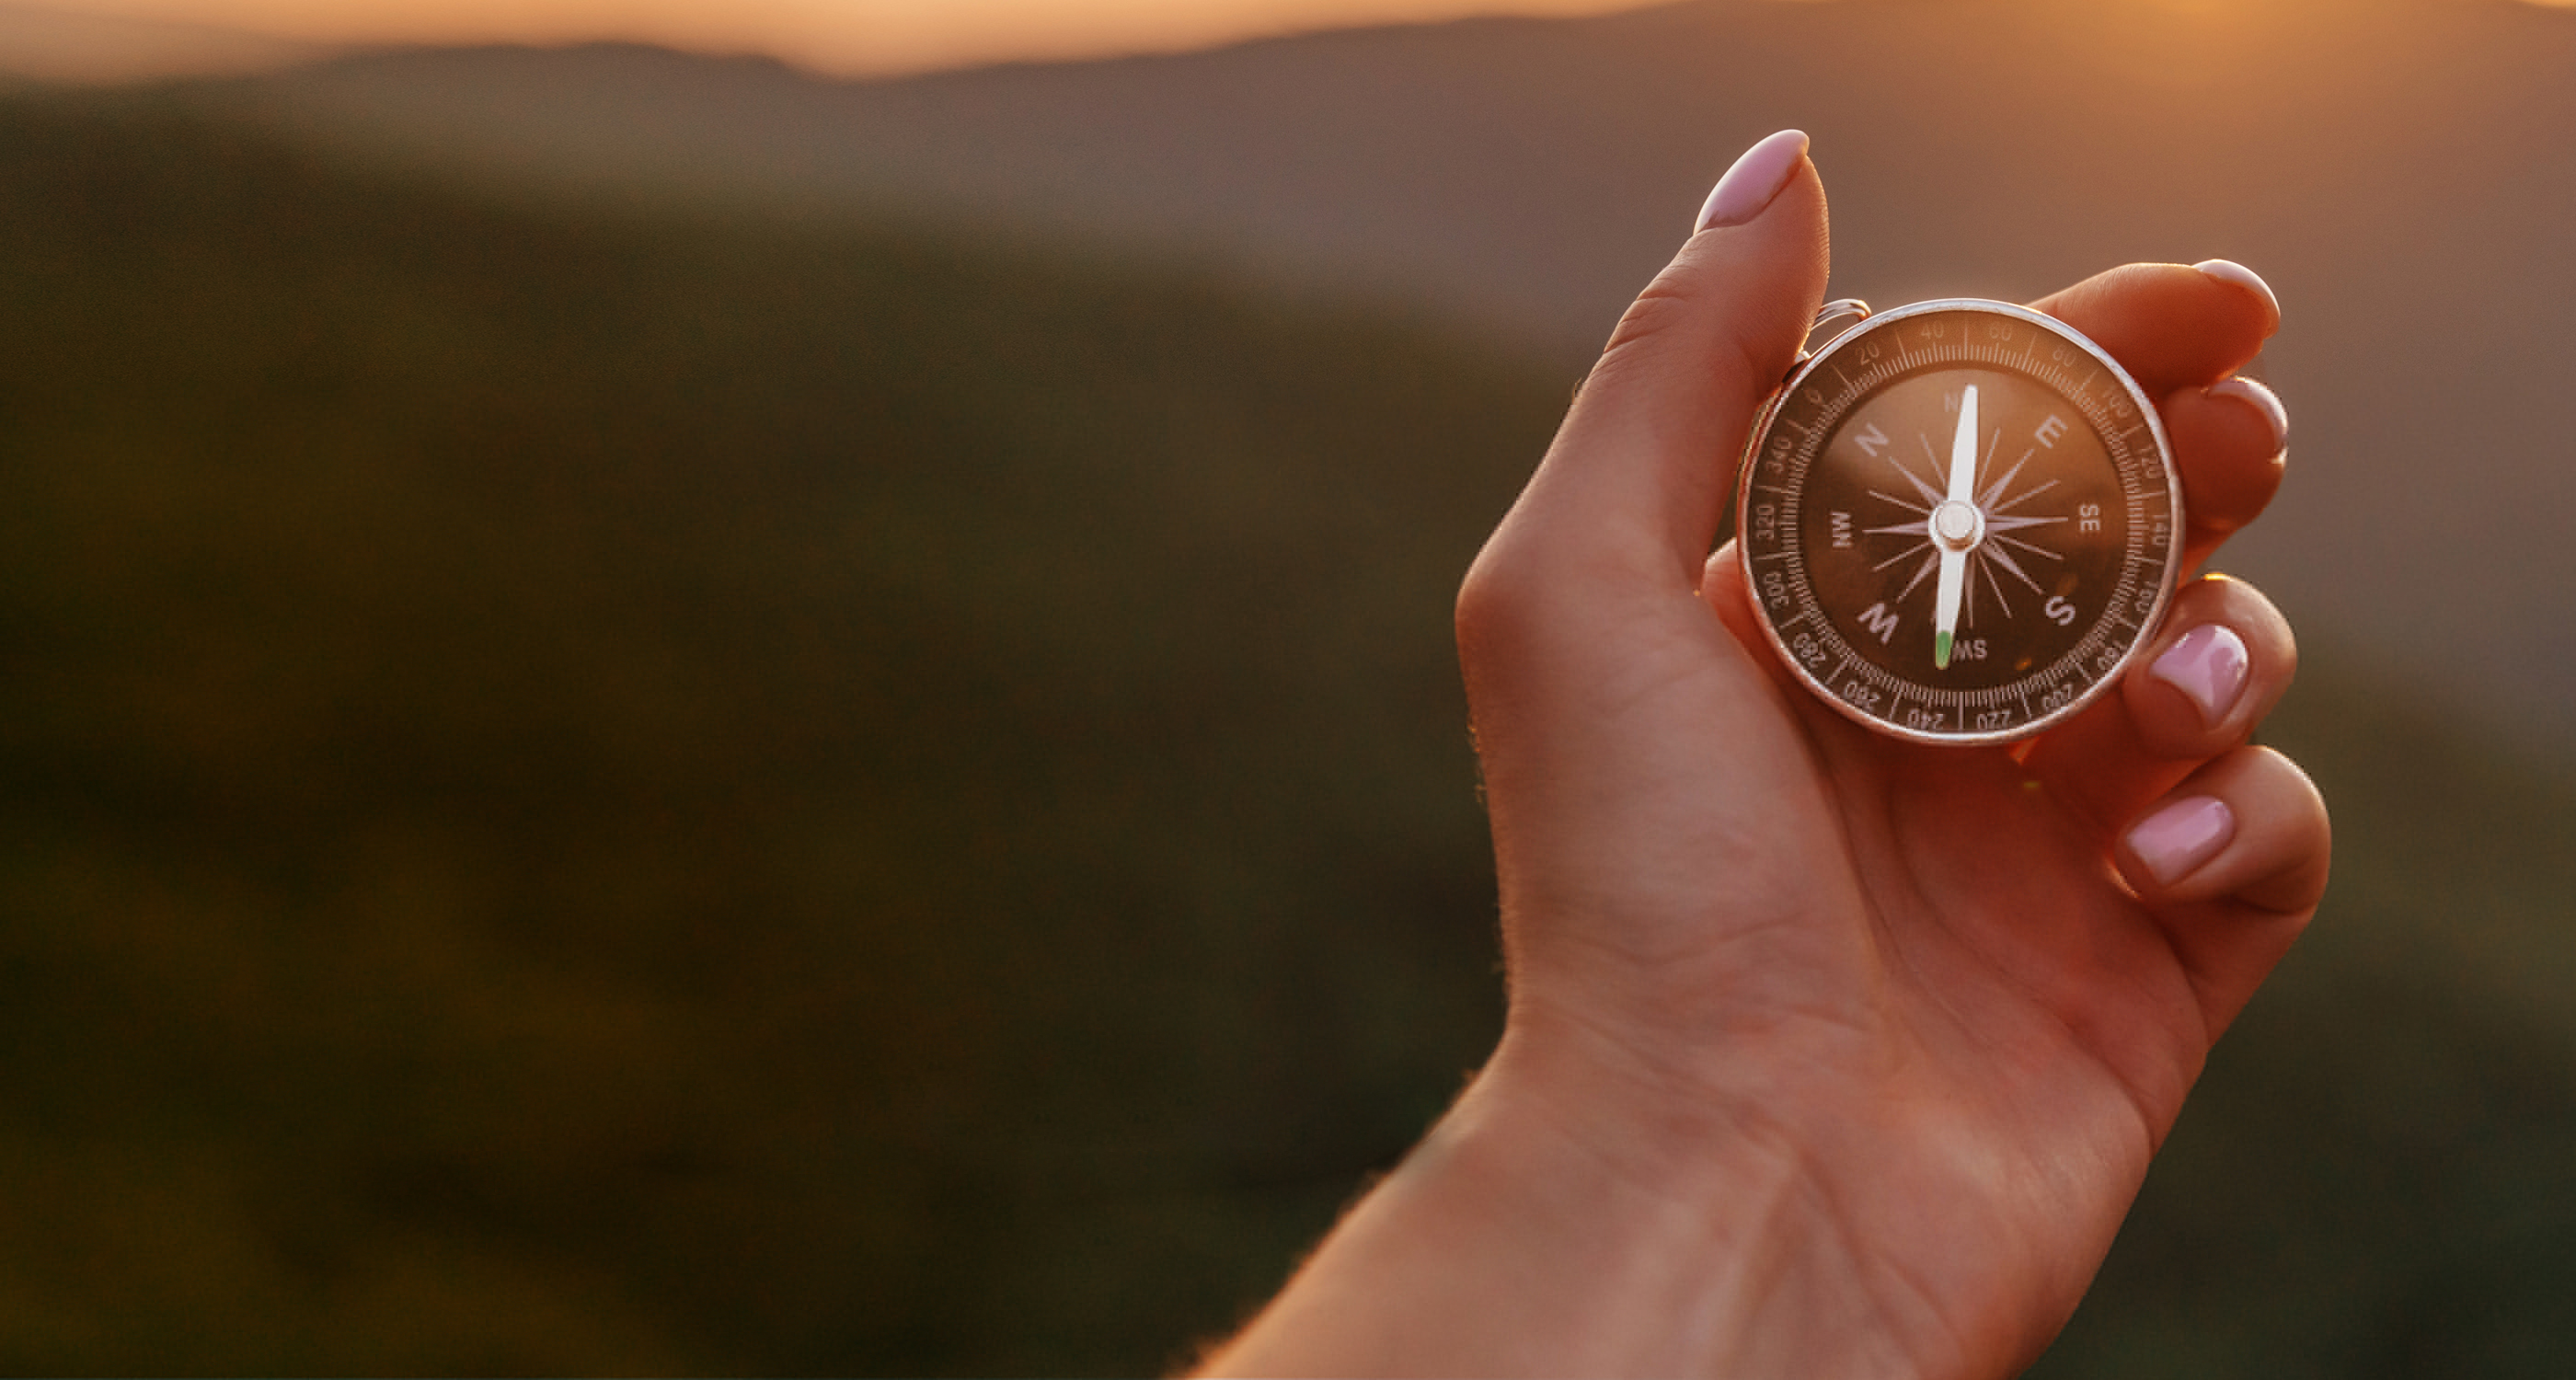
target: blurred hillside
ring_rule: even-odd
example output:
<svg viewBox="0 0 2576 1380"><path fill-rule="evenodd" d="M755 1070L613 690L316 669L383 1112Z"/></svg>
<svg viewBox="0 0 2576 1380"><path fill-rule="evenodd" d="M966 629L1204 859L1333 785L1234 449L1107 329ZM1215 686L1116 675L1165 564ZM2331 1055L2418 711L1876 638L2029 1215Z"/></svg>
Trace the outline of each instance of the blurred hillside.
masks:
<svg viewBox="0 0 2576 1380"><path fill-rule="evenodd" d="M1211 281L854 228L570 216L359 176L142 106L0 106L0 704L0 1367L17 1373L1134 1372L1162 1367L1272 1286L1360 1178L1404 1150L1492 1039L1491 880L1447 636L1453 580L1545 441L1562 389L1398 324L1244 298Z"/></svg>
<svg viewBox="0 0 2576 1380"><path fill-rule="evenodd" d="M217 26L59 8L13 0L0 0L0 86L15 82L106 84L139 82L178 76L269 72L331 56L330 46Z"/></svg>
<svg viewBox="0 0 2576 1380"><path fill-rule="evenodd" d="M1674 246L1717 172L1756 137L1791 124L1810 130L1836 206L1836 292L1887 304L1944 293L2025 298L2122 260L2235 257L2268 275L2290 313L2264 369L2293 403L2298 467L2289 502L2230 557L2308 627L2366 646L2398 676L2576 763L2564 704L2576 699L2576 545L2557 539L2559 515L2576 510L2576 464L2553 400L2576 365L2576 260L2564 251L2576 206L2576 12L2501 0L1837 0L1696 0L1590 20L1477 22L1300 37L1184 56L983 70L872 84L815 81L763 60L701 60L641 49L427 52L358 59L207 94L301 135L379 154L385 147L536 181L764 203L942 211L1240 263L1287 285L1363 285L1508 332L1572 376Z"/></svg>
<svg viewBox="0 0 2576 1380"><path fill-rule="evenodd" d="M0 649L0 1369L54 1373L1140 1373L1172 1364L1267 1292L1367 1175L1398 1156L1488 1047L1497 1013L1490 872L1447 637L1455 577L1546 441L1563 375L1400 317L1018 238L904 230L841 215L607 205L348 163L165 97L0 102ZM2576 930L2576 791L2325 645L2276 729L2336 803L2342 860L2326 918L2221 1052L2097 1289L2043 1374L2237 1376L2564 1375L2576 1361Z"/></svg>

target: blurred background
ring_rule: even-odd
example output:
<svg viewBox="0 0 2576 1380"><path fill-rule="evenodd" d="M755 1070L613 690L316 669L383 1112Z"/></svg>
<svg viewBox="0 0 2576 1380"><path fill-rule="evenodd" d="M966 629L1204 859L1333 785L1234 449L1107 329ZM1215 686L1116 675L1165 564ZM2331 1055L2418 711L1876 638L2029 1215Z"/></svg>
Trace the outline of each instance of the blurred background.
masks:
<svg viewBox="0 0 2576 1380"><path fill-rule="evenodd" d="M2219 1051L2092 1294L2036 1375L2313 1377L2576 1374L2576 550L2576 11L2510 0L1594 0L564 0L416 5L305 0L5 0L0 86L0 1369L23 1373L1147 1373L1182 1364L1261 1300L1369 1177L1391 1165L1484 1056L1499 1022L1491 873L1447 629L1456 576L1537 457L1588 360L1738 150L1779 127L1808 129L1835 209L1835 296L2033 295L2121 260L2240 259L2270 279L2289 322L2259 365L2295 416L2289 484L2221 565L2261 583L2301 627L2307 669L2266 736L2312 769L2337 813L2338 878L2317 926Z"/></svg>

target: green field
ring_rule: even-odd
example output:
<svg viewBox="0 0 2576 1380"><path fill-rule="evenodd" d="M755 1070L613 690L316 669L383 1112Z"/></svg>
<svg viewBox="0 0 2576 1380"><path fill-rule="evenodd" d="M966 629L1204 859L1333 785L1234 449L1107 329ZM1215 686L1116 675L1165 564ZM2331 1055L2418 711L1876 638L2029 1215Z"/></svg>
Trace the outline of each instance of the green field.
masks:
<svg viewBox="0 0 2576 1380"><path fill-rule="evenodd" d="M1174 1365L1269 1290L1367 1176L1393 1162L1479 1059L1499 1020L1490 870L1447 634L1454 579L1543 446L1571 383L1388 308L1284 298L1212 272L926 226L533 195L336 161L149 98L17 97L0 110L0 1367L13 1372L1136 1373ZM2339 879L2319 928L2221 1052L2099 1289L2043 1371L2068 1375L2564 1375L2576 1359L2576 937L2576 792L2323 648L2271 737L2311 762L2339 816Z"/></svg>

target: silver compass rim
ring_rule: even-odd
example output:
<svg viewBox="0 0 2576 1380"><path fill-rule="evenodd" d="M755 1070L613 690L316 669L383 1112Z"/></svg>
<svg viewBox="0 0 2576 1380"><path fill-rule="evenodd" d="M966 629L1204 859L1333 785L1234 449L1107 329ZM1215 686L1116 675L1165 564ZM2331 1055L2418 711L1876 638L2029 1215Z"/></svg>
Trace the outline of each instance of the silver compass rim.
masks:
<svg viewBox="0 0 2576 1380"><path fill-rule="evenodd" d="M1787 397L1840 351L1883 327L1909 318L1941 312L1970 311L2004 315L2035 326L2083 350L2114 377L2147 421L2173 516L2173 535L2164 555L2153 606L2115 664L2064 705L2007 730L1936 732L1911 728L1867 711L1835 694L1801 663L1756 600L1753 614L1776 657L1815 698L1868 730L1907 741L1941 747L1998 746L2031 739L2087 710L2121 682L2159 632L2175 595L2187 536L2187 516L2173 448L2157 405L2125 367L2086 335L2054 317L2018 304L1992 299L1955 297L1930 299L1866 314L1799 362L1760 409L1741 455L1734 497L1737 560L1749 594L1759 587L1749 543L1749 505L1757 458Z"/></svg>

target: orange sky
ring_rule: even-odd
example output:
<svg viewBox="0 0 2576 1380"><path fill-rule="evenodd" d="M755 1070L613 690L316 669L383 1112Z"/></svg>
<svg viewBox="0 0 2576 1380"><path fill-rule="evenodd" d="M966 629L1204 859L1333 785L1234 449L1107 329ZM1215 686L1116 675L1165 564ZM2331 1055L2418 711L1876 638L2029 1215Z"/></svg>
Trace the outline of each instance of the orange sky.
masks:
<svg viewBox="0 0 2576 1380"><path fill-rule="evenodd" d="M706 50L769 52L817 69L843 73L902 71L1017 58L1045 58L1198 46L1258 34L1336 26L1452 18L1469 14L1582 14L1637 7L1644 0L15 0L4 8L26 5L87 16L244 29L282 37L330 42L565 41L613 36Z"/></svg>
<svg viewBox="0 0 2576 1380"><path fill-rule="evenodd" d="M547 43L616 37L713 52L766 52L819 71L841 74L901 72L1015 59L1047 59L1197 47L1258 35L1328 27L1447 19L1473 14L1576 15L1636 7L1650 0L0 0L0 71L64 80L123 80L195 71L259 69L311 54L302 44L441 43L504 41ZM2189 8L2218 7L2250 0L2163 0ZM2540 4L2576 6L2576 0L2529 0Z"/></svg>

